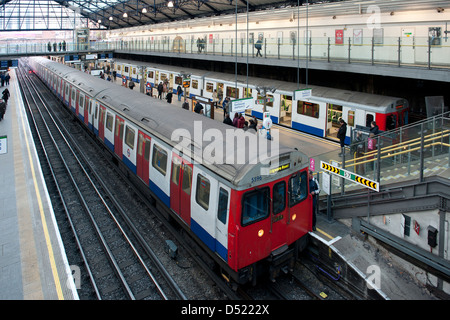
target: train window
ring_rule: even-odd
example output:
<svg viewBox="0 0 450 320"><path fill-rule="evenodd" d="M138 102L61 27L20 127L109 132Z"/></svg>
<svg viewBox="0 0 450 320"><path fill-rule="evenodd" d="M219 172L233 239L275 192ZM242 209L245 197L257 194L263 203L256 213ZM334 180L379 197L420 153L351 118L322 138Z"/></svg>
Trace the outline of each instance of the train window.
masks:
<svg viewBox="0 0 450 320"><path fill-rule="evenodd" d="M298 114L316 118L319 118L319 110L320 106L317 104L312 103L304 101L298 101L297 106L297 112Z"/></svg>
<svg viewBox="0 0 450 320"><path fill-rule="evenodd" d="M136 130L129 128L131 127L126 126L125 135L125 143L132 149L134 149L135 131Z"/></svg>
<svg viewBox="0 0 450 320"><path fill-rule="evenodd" d="M119 64L117 67L118 72L119 71L121 70L121 66Z"/></svg>
<svg viewBox="0 0 450 320"><path fill-rule="evenodd" d="M285 210L286 204L286 185L284 181L282 181L274 185L273 190L273 214L278 214L283 211Z"/></svg>
<svg viewBox="0 0 450 320"><path fill-rule="evenodd" d="M155 169L165 176L166 175L167 163L167 152L160 147L155 144L153 148L152 165Z"/></svg>
<svg viewBox="0 0 450 320"><path fill-rule="evenodd" d="M154 72L153 71L149 71L148 74L148 78L149 78L153 79L154 75Z"/></svg>
<svg viewBox="0 0 450 320"><path fill-rule="evenodd" d="M173 184L178 185L179 183L179 179L181 167L181 163L179 159L177 157L173 157L172 168L172 183L175 183Z"/></svg>
<svg viewBox="0 0 450 320"><path fill-rule="evenodd" d="M191 193L192 177L192 168L188 165L184 165L183 171L182 190L188 195L192 194Z"/></svg>
<svg viewBox="0 0 450 320"><path fill-rule="evenodd" d="M226 95L232 98L234 98L238 99L239 97L239 88L229 87L227 87L226 91Z"/></svg>
<svg viewBox="0 0 450 320"><path fill-rule="evenodd" d="M374 118L373 114L367 114L366 117L366 127L370 127L372 122L373 120L374 122Z"/></svg>
<svg viewBox="0 0 450 320"><path fill-rule="evenodd" d="M136 68L133 68L132 71L133 74L136 74Z"/></svg>
<svg viewBox="0 0 450 320"><path fill-rule="evenodd" d="M84 96L81 96L80 94L79 102L79 106L83 108L84 106Z"/></svg>
<svg viewBox="0 0 450 320"><path fill-rule="evenodd" d="M95 112L95 119L97 119L98 115L98 105L96 105Z"/></svg>
<svg viewBox="0 0 450 320"><path fill-rule="evenodd" d="M269 213L270 190L267 186L266 188L259 189L252 191L246 193L243 198L242 215L241 222L242 226L246 226L257 221L259 221L268 217Z"/></svg>
<svg viewBox="0 0 450 320"><path fill-rule="evenodd" d="M213 83L207 82L206 85L206 90L207 92L211 92L212 94L214 86Z"/></svg>
<svg viewBox="0 0 450 320"><path fill-rule="evenodd" d="M305 171L300 173L299 173L292 176L289 182L289 207L291 207L299 203L305 199L306 199L307 195L308 195L307 184L307 172Z"/></svg>
<svg viewBox="0 0 450 320"><path fill-rule="evenodd" d="M210 181L206 178L200 174L198 174L197 179L196 197L196 201L200 206L206 210L208 210L209 206L210 186Z"/></svg>
<svg viewBox="0 0 450 320"><path fill-rule="evenodd" d="M72 101L76 100L75 99L75 89L73 89L72 92Z"/></svg>
<svg viewBox="0 0 450 320"><path fill-rule="evenodd" d="M217 216L218 220L222 222L224 224L226 224L228 208L228 193L226 189L220 188L219 191L218 210Z"/></svg>
<svg viewBox="0 0 450 320"><path fill-rule="evenodd" d="M111 133L113 130L113 124L114 116L109 113L107 113L106 123L106 127Z"/></svg>
<svg viewBox="0 0 450 320"><path fill-rule="evenodd" d="M124 72L127 73L129 72L129 67L124 67Z"/></svg>
<svg viewBox="0 0 450 320"><path fill-rule="evenodd" d="M144 158L147 162L150 158L150 150L151 142L150 140L146 138L145 143Z"/></svg>
<svg viewBox="0 0 450 320"><path fill-rule="evenodd" d="M180 85L182 85L183 81L183 77L177 76L175 76L175 84Z"/></svg>
<svg viewBox="0 0 450 320"><path fill-rule="evenodd" d="M355 111L350 111L352 110L348 111L348 120L347 122L348 126L352 126L352 128L355 124Z"/></svg>
<svg viewBox="0 0 450 320"><path fill-rule="evenodd" d="M386 117L386 126L387 130L391 130L396 128L397 122L397 115L395 114L391 114Z"/></svg>
<svg viewBox="0 0 450 320"><path fill-rule="evenodd" d="M192 80L192 88L194 89L198 89L198 80Z"/></svg>

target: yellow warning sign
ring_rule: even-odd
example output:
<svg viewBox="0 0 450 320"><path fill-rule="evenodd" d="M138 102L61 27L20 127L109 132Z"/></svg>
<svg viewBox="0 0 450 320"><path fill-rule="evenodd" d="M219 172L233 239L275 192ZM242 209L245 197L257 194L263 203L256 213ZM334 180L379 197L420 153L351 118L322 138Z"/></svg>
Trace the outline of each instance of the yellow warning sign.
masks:
<svg viewBox="0 0 450 320"><path fill-rule="evenodd" d="M323 161L321 161L321 168L326 171L332 173L348 180L352 181L369 188L375 191L379 192L379 183L351 172L341 168L334 166L331 165Z"/></svg>

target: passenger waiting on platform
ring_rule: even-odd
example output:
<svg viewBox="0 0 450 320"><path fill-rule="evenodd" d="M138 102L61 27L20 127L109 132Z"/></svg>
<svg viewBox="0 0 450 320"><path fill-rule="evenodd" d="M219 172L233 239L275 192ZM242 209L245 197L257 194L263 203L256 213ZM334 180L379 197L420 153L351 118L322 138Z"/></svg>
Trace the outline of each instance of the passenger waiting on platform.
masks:
<svg viewBox="0 0 450 320"><path fill-rule="evenodd" d="M9 92L8 88L5 88L2 93L2 98L5 102L6 105L7 103L7 102L10 96L10 92Z"/></svg>
<svg viewBox="0 0 450 320"><path fill-rule="evenodd" d="M181 101L181 98L183 94L183 91L180 85L178 85L177 89L178 101Z"/></svg>
<svg viewBox="0 0 450 320"><path fill-rule="evenodd" d="M129 83L129 87L132 91L134 89L135 85L134 81L132 80L131 79Z"/></svg>
<svg viewBox="0 0 450 320"><path fill-rule="evenodd" d="M8 72L7 72L5 76L5 83L8 87L10 80L10 76Z"/></svg>
<svg viewBox="0 0 450 320"><path fill-rule="evenodd" d="M347 129L347 125L345 121L341 118L339 120L341 126L340 127L337 134L337 137L340 141L341 153L339 153L339 156L342 156L345 152L345 141Z"/></svg>
<svg viewBox="0 0 450 320"><path fill-rule="evenodd" d="M182 103L182 108L186 110L187 110L191 109L189 107L189 103L186 101L184 101L183 105Z"/></svg>
<svg viewBox="0 0 450 320"><path fill-rule="evenodd" d="M249 129L255 129L253 130L257 131L257 122L254 121L254 119L250 119L249 122Z"/></svg>
<svg viewBox="0 0 450 320"><path fill-rule="evenodd" d="M162 82L160 82L157 88L158 94L158 98L161 99L162 99L163 87L163 86Z"/></svg>
<svg viewBox="0 0 450 320"><path fill-rule="evenodd" d="M167 94L165 99L166 99L169 104L173 103L172 102L172 99L173 95L170 89L169 92Z"/></svg>
<svg viewBox="0 0 450 320"><path fill-rule="evenodd" d="M239 128L244 128L245 124L246 120L245 122L245 117L241 114L239 114L239 116L237 126Z"/></svg>
<svg viewBox="0 0 450 320"><path fill-rule="evenodd" d="M52 46L51 47L51 42L48 42L48 51L51 52Z"/></svg>
<svg viewBox="0 0 450 320"><path fill-rule="evenodd" d="M62 44L63 43L59 42L59 51L62 51Z"/></svg>
<svg viewBox="0 0 450 320"><path fill-rule="evenodd" d="M0 121L3 120L4 115L6 111L6 102L4 101L0 101Z"/></svg>
<svg viewBox="0 0 450 320"><path fill-rule="evenodd" d="M372 121L371 124L370 133L373 133L375 135L379 134L379 128L375 121Z"/></svg>
<svg viewBox="0 0 450 320"><path fill-rule="evenodd" d="M65 40L63 40L62 45L63 51L66 51L66 44Z"/></svg>
<svg viewBox="0 0 450 320"><path fill-rule="evenodd" d="M195 112L199 114L202 114L203 112L203 106L199 103L201 102L197 102L195 106L194 111Z"/></svg>
<svg viewBox="0 0 450 320"><path fill-rule="evenodd" d="M314 232L316 229L316 216L317 204L318 196L320 192L320 186L316 178L314 177L313 176L313 172L309 170L309 190L312 197L312 202L313 206L312 213L312 228Z"/></svg>
<svg viewBox="0 0 450 320"><path fill-rule="evenodd" d="M57 50L57 45L55 41L53 44L53 49L55 53Z"/></svg>
<svg viewBox="0 0 450 320"><path fill-rule="evenodd" d="M114 83L116 80L117 74L116 70L113 70L112 75L113 75Z"/></svg>
<svg viewBox="0 0 450 320"><path fill-rule="evenodd" d="M231 120L229 115L227 112L223 121L224 124L227 124L232 126L233 124L232 120Z"/></svg>

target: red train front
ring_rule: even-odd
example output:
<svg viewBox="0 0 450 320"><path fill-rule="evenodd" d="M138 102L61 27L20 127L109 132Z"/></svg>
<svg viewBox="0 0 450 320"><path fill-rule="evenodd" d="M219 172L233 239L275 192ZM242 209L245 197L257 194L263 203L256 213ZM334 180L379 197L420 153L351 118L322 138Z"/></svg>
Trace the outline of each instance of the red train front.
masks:
<svg viewBox="0 0 450 320"><path fill-rule="evenodd" d="M255 282L259 274L268 274L272 279L284 268L292 269L299 250L305 246L307 233L312 229L312 198L309 194L307 157L296 152L290 154L289 160L269 169L269 175L264 177L259 175L249 178L254 182L262 182L244 190L233 191L231 196L228 247L228 264L236 273L235 280L240 283L251 281Z"/></svg>

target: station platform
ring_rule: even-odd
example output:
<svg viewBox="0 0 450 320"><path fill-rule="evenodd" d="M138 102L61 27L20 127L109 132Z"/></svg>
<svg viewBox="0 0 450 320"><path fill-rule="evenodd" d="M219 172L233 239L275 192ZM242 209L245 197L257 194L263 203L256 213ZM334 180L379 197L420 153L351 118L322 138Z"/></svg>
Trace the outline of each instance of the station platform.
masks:
<svg viewBox="0 0 450 320"><path fill-rule="evenodd" d="M363 235L355 233L351 226L351 221L342 221L335 220L329 221L325 214L317 214L316 231L310 232L310 236L322 242L328 251L338 256L363 279L378 291L378 296L387 300L434 300L438 299L429 292L418 278L418 274L423 275L423 273L420 269L396 256L396 255L369 238L366 239ZM415 275L415 280L412 275Z"/></svg>
<svg viewBox="0 0 450 320"><path fill-rule="evenodd" d="M65 252L54 215L51 203L37 156L14 69L10 70L11 80L8 86L10 97L4 117L0 124L0 136L1 140L0 159L0 300L78 300L78 295L73 281L68 281L68 275L72 279L72 273ZM0 93L4 90L5 86L0 88Z"/></svg>

